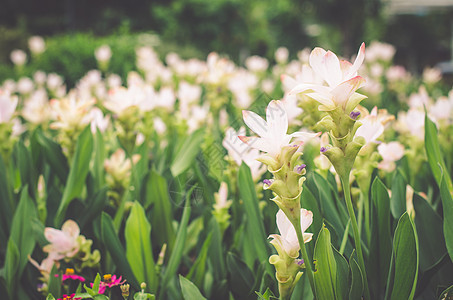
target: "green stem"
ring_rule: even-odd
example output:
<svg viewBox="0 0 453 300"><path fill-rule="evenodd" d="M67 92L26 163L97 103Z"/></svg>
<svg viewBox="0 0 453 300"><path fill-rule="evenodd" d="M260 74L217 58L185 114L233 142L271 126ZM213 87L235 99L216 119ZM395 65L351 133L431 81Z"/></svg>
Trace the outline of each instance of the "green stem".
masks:
<svg viewBox="0 0 453 300"><path fill-rule="evenodd" d="M345 199L353 230L355 245L359 262L360 267L363 273L365 289L365 293L364 298L366 300L370 300L370 292L369 292L367 276L363 256L360 237L357 223L353 207L352 202L350 191L349 180L349 174L344 175L346 176L341 176L341 178Z"/></svg>
<svg viewBox="0 0 453 300"><path fill-rule="evenodd" d="M295 220L296 225L292 223L296 231L296 232L300 247L306 270L306 272L308 276L311 288L314 295L315 295L314 280L314 278L312 268L311 261L308 256L308 254L306 250L301 227L300 216Z"/></svg>

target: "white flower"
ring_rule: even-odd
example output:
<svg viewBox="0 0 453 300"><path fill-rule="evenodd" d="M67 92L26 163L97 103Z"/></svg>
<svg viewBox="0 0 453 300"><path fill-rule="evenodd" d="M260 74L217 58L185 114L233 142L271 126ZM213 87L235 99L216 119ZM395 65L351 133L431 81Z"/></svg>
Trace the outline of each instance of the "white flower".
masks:
<svg viewBox="0 0 453 300"><path fill-rule="evenodd" d="M95 56L97 61L100 62L108 62L110 59L112 54L111 49L108 45L103 45L101 46L95 50Z"/></svg>
<svg viewBox="0 0 453 300"><path fill-rule="evenodd" d="M33 54L38 55L44 52L46 47L44 39L40 36L33 36L29 38L28 42L29 48L30 50Z"/></svg>
<svg viewBox="0 0 453 300"><path fill-rule="evenodd" d="M384 126L381 121L378 115L377 111L377 107L374 107L369 115L365 116L363 119L359 120L362 124L357 130L355 136L361 136L365 138L366 144L376 143L377 139L383 134L384 130Z"/></svg>
<svg viewBox="0 0 453 300"><path fill-rule="evenodd" d="M24 51L19 49L16 49L11 52L10 57L11 61L17 66L23 66L26 62L27 58L27 54Z"/></svg>
<svg viewBox="0 0 453 300"><path fill-rule="evenodd" d="M250 168L253 180L258 180L263 174L266 170L266 166L257 160L256 159L259 155L259 150L253 148L240 140L238 136L242 136L246 134L245 128L241 127L237 132L231 127L226 130L225 137L222 144L228 152L228 155L233 158L237 165L240 166L243 161Z"/></svg>
<svg viewBox="0 0 453 300"><path fill-rule="evenodd" d="M245 61L245 64L248 69L253 72L263 72L267 70L269 64L267 59L259 56L254 55L256 56L252 56L248 57Z"/></svg>
<svg viewBox="0 0 453 300"><path fill-rule="evenodd" d="M93 107L89 113L91 121L90 128L93 134L96 134L97 128L102 134L108 128L110 121L109 116L104 116L103 112L98 108L97 107Z"/></svg>
<svg viewBox="0 0 453 300"><path fill-rule="evenodd" d="M363 42L353 64L343 60L340 61L336 55L330 51L326 51L321 48L315 48L310 55L310 65L314 72L326 82L327 86L316 84L302 83L293 88L292 93L299 93L304 92L309 96L322 104L321 109L326 111L334 109L339 106L348 111L352 110L365 96L354 92L363 85L365 81L361 76L357 76L357 72L363 62L365 54L365 46Z"/></svg>
<svg viewBox="0 0 453 300"><path fill-rule="evenodd" d="M404 154L404 146L398 142L394 141L389 143L383 143L378 146L378 151L381 156L382 156L383 160L378 164L378 168L386 171L389 172L393 171L395 168L395 162L402 158Z"/></svg>
<svg viewBox="0 0 453 300"><path fill-rule="evenodd" d="M287 63L289 55L289 52L287 48L285 47L279 47L275 52L275 58L276 62L282 64Z"/></svg>
<svg viewBox="0 0 453 300"><path fill-rule="evenodd" d="M298 240L295 228L287 217L282 210L279 210L276 216L276 221L277 225L280 235L276 234L273 234L268 237L275 239L271 242L276 248L278 252L279 249L286 252L289 256L296 259L299 255L300 246ZM313 234L311 233L304 233L313 222L313 213L305 209L301 209L300 226L301 226L304 242L305 243L309 242L312 238Z"/></svg>
<svg viewBox="0 0 453 300"><path fill-rule="evenodd" d="M280 152L282 147L288 145L293 137L299 137L303 139L308 139L318 135L313 133L307 133L297 132L289 135L287 134L288 126L288 119L286 110L282 102L278 100L272 100L269 104L266 111L266 121L254 112L243 110L243 119L247 126L254 132L261 137L253 137L239 136L240 139L252 147L267 153L272 156L276 157Z"/></svg>
<svg viewBox="0 0 453 300"><path fill-rule="evenodd" d="M15 96L11 96L9 92L7 92L0 90L0 123L5 123L10 121L16 109L18 102L18 98Z"/></svg>

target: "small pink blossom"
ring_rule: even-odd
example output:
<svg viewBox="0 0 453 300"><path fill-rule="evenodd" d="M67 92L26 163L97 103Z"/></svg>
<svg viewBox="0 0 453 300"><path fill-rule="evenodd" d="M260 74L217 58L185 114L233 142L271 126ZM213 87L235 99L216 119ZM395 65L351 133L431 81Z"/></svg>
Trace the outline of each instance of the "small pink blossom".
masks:
<svg viewBox="0 0 453 300"><path fill-rule="evenodd" d="M79 227L75 221L71 220L67 220L63 225L61 230L55 229L50 227L46 227L44 232L45 238L51 243L45 246L43 250L48 253L53 253L57 254L56 257L57 260L61 259L65 257L73 257L79 250L79 244L77 241L80 231Z"/></svg>

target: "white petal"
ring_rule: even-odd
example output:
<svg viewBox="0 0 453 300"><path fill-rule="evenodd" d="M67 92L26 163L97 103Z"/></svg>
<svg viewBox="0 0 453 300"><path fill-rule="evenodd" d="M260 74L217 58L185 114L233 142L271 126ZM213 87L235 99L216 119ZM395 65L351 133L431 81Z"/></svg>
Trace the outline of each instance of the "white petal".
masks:
<svg viewBox="0 0 453 300"><path fill-rule="evenodd" d="M353 77L358 70L362 64L364 60L365 56L365 43L362 43L360 47L356 58L353 65L350 67L348 73L344 75L344 80L346 80Z"/></svg>
<svg viewBox="0 0 453 300"><path fill-rule="evenodd" d="M325 54L324 58L325 70L325 78L324 78L329 85L329 86L333 87L338 85L342 80L342 74L340 66L340 62L338 58L333 52L329 51Z"/></svg>
<svg viewBox="0 0 453 300"><path fill-rule="evenodd" d="M258 150L266 152L272 155L276 155L275 147L274 145L269 143L268 140L262 138L256 137L251 137L239 136L239 139L251 147Z"/></svg>
<svg viewBox="0 0 453 300"><path fill-rule="evenodd" d="M254 112L243 110L242 112L244 121L249 128L254 132L260 136L263 137L267 136L268 129L268 125L266 121Z"/></svg>
<svg viewBox="0 0 453 300"><path fill-rule="evenodd" d="M358 76L355 77L347 81L343 82L335 88L332 92L333 97L336 104L345 107L347 102L354 92L363 85L365 81L362 77Z"/></svg>
<svg viewBox="0 0 453 300"><path fill-rule="evenodd" d="M313 214L312 212L305 209L301 209L301 224L302 232L305 232L310 225L312 224L313 220Z"/></svg>
<svg viewBox="0 0 453 300"><path fill-rule="evenodd" d="M317 47L311 52L309 59L309 63L312 68L320 77L325 78L325 72L324 57L326 53L324 49Z"/></svg>
<svg viewBox="0 0 453 300"><path fill-rule="evenodd" d="M286 109L285 110L284 106L282 102L277 100L272 100L269 104L266 111L266 116L268 128L268 136L276 140L277 141L281 141L286 135L288 128L288 121Z"/></svg>
<svg viewBox="0 0 453 300"><path fill-rule="evenodd" d="M285 214L280 208L276 215L276 221L278 229L282 237L283 237L286 239L291 228L292 229L295 231L292 224L291 223Z"/></svg>
<svg viewBox="0 0 453 300"><path fill-rule="evenodd" d="M294 137L298 139L296 140L300 140L304 142L304 143L309 140L313 138L317 137L321 135L321 132L316 133L302 132L296 132L289 135L292 137Z"/></svg>

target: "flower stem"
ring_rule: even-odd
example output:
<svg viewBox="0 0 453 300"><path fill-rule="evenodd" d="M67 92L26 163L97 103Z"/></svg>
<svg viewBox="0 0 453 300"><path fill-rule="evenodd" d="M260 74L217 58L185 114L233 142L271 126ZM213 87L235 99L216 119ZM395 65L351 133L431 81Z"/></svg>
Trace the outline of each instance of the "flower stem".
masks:
<svg viewBox="0 0 453 300"><path fill-rule="evenodd" d="M308 276L313 295L315 295L314 280L314 278L312 268L311 261L308 256L308 254L306 250L301 227L300 215L299 218L294 222L296 223L292 223L296 231L297 236L300 247L306 270L306 272ZM296 225L294 224L298 224L298 226Z"/></svg>
<svg viewBox="0 0 453 300"><path fill-rule="evenodd" d="M369 292L367 276L363 256L361 244L361 239L359 234L357 222L352 204L351 193L350 195L349 177L349 173L344 176L341 176L341 180L343 188L345 199L353 230L354 240L360 267L363 273L365 291L364 300L370 300L370 292Z"/></svg>

